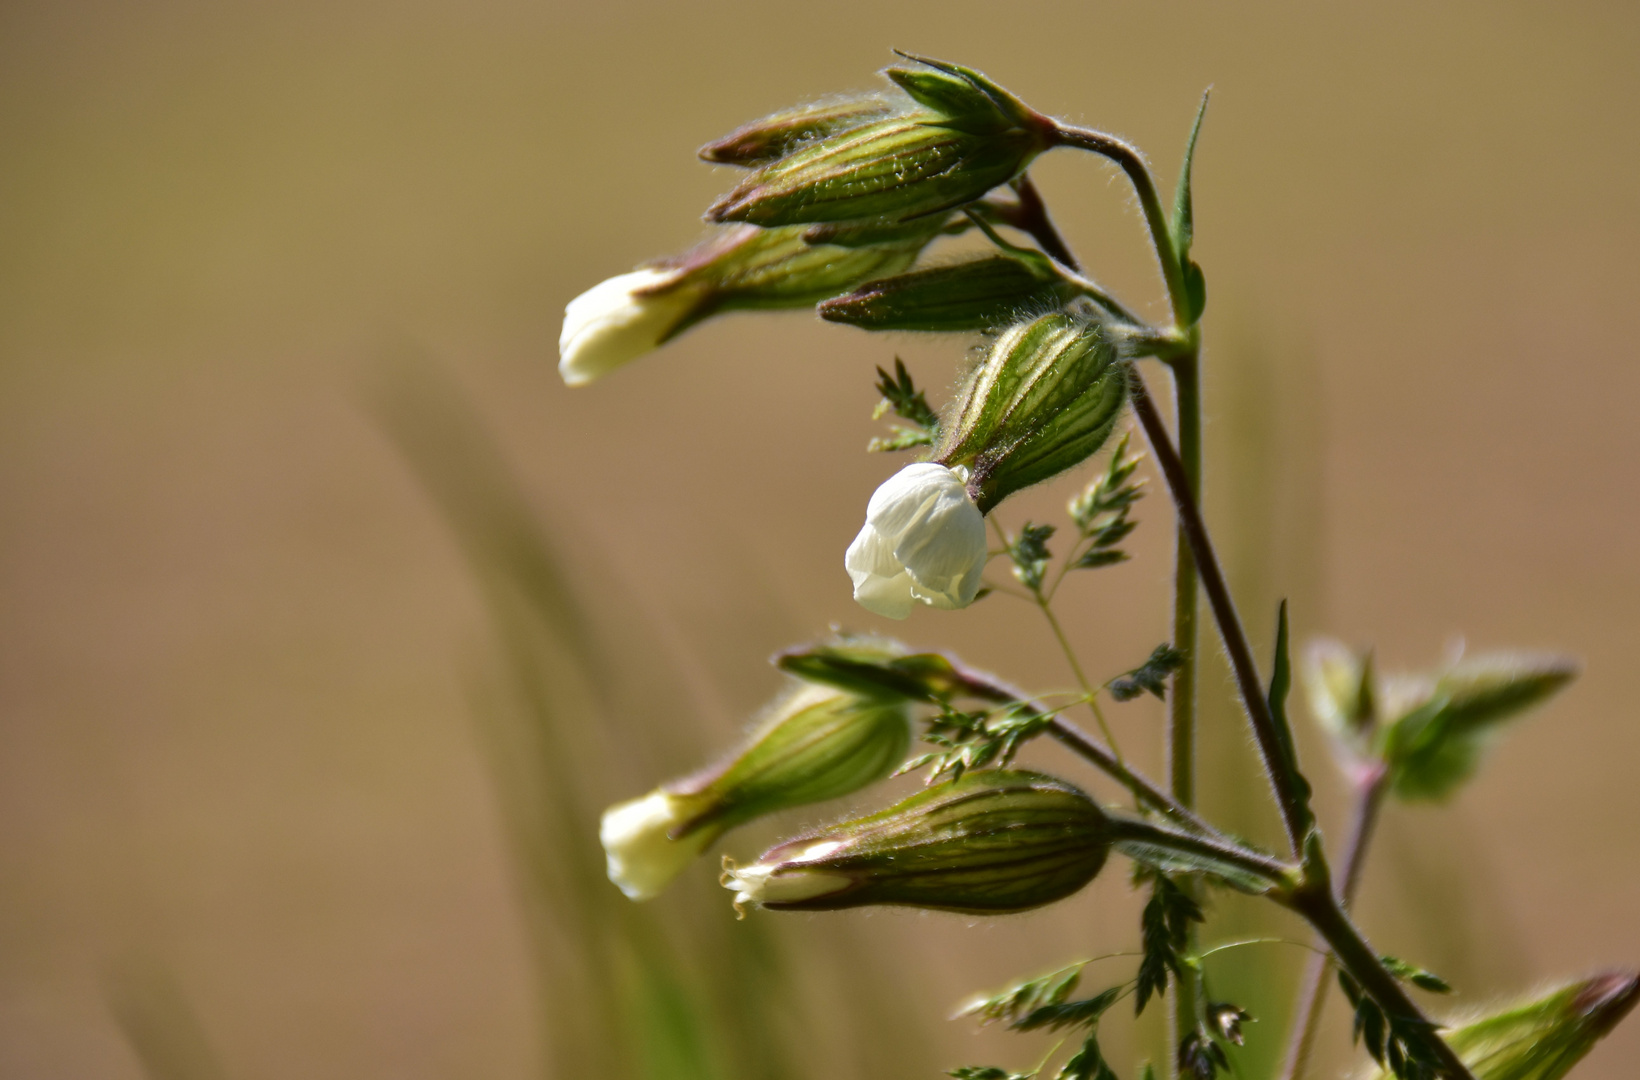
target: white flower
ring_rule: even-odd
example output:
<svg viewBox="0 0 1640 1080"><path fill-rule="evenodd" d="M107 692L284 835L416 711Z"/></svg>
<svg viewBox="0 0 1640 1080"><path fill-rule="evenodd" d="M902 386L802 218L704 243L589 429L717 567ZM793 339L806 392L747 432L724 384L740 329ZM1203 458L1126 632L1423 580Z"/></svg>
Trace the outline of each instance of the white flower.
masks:
<svg viewBox="0 0 1640 1080"><path fill-rule="evenodd" d="M708 848L721 831L710 827L697 829L680 839L674 839L668 834L699 812L687 798L656 791L644 797L610 807L601 817L600 840L606 852L608 878L630 899L638 901L654 898L691 862Z"/></svg>
<svg viewBox="0 0 1640 1080"><path fill-rule="evenodd" d="M584 385L655 348L686 317L699 300L698 289L685 286L650 295L639 295L676 279L678 270L639 269L604 281L572 300L566 307L560 342L560 373L567 386Z"/></svg>
<svg viewBox="0 0 1640 1080"><path fill-rule="evenodd" d="M983 514L966 492L964 470L953 470L932 462L906 466L878 488L868 504L866 523L847 551L844 563L854 585L854 599L873 613L896 619L906 618L918 600L943 610L968 606L976 595L988 554Z"/></svg>

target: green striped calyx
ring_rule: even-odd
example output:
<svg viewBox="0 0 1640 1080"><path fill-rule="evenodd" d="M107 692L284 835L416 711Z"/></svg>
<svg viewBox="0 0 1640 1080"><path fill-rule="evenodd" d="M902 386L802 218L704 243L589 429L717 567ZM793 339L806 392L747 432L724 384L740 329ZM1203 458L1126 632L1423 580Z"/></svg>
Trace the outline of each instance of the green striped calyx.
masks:
<svg viewBox="0 0 1640 1080"><path fill-rule="evenodd" d="M963 332L989 330L1029 314L1060 308L1081 292L1077 285L1055 271L1047 259L1029 261L1009 255L993 255L870 281L851 292L823 302L818 309L821 318L870 330L889 330Z"/></svg>
<svg viewBox="0 0 1640 1080"><path fill-rule="evenodd" d="M881 95L870 95L821 102L779 112L742 127L700 149L699 156L708 162L746 167L756 167L774 162L811 142L879 120L903 110L904 106Z"/></svg>
<svg viewBox="0 0 1640 1080"><path fill-rule="evenodd" d="M1062 781L1029 771L981 770L921 792L877 814L848 821L773 848L751 866L726 865L723 884L736 892L736 906L755 904L773 909L826 910L872 905L896 905L970 913L1004 913L1030 909L1067 897L1088 884L1103 866L1109 850L1108 820L1097 804L1082 791Z"/></svg>
<svg viewBox="0 0 1640 1080"><path fill-rule="evenodd" d="M894 67L884 73L910 99L903 110L799 144L783 156L761 166L708 210L708 219L720 222L738 221L767 226L869 219L909 220L958 207L1019 176L1034 158L1052 144L1053 123L974 70L937 61L917 60L919 67Z"/></svg>
<svg viewBox="0 0 1640 1080"><path fill-rule="evenodd" d="M1101 448L1113 428L1127 398L1129 371L1101 325L1058 311L1011 327L1000 335L964 383L948 419L940 427L944 433L932 460L949 467L966 466L970 471L969 492L985 513L1009 495L1078 465Z"/></svg>

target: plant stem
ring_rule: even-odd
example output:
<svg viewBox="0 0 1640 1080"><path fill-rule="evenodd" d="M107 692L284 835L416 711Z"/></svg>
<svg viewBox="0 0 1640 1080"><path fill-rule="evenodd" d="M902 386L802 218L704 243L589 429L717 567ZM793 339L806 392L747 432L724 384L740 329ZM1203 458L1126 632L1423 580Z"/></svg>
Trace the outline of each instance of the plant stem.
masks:
<svg viewBox="0 0 1640 1080"><path fill-rule="evenodd" d="M1218 835L1218 831L1188 808L1179 804L1158 785L1119 760L1111 750L1070 721L1056 715L1049 727L1049 733L1057 740L1126 786L1137 800L1165 814L1201 834Z"/></svg>
<svg viewBox="0 0 1640 1080"><path fill-rule="evenodd" d="M1237 868L1265 881L1273 889L1290 888L1299 874L1299 868L1230 840L1188 833L1141 819L1111 815L1109 836L1114 841L1134 841L1199 855Z"/></svg>
<svg viewBox="0 0 1640 1080"><path fill-rule="evenodd" d="M1135 190L1161 266L1176 324L1182 328L1190 323L1187 295L1184 288L1182 271L1174 250L1171 234L1153 178L1138 149L1109 134L1057 123L1053 133L1058 144L1087 150L1104 156L1122 168Z"/></svg>
<svg viewBox="0 0 1640 1080"><path fill-rule="evenodd" d="M1135 411L1151 443L1152 451L1173 496L1182 534L1192 552L1203 591L1207 594L1247 712L1294 855L1302 853L1305 829L1304 806L1288 776L1278 733L1246 635L1215 553L1185 468L1137 370L1133 370L1131 395Z"/></svg>
<svg viewBox="0 0 1640 1080"><path fill-rule="evenodd" d="M1068 720L1056 715L1049 725L1049 735L1127 787L1137 800L1165 814L1193 831L1223 839L1222 834L1188 808L1181 806L1160 786L1121 761L1112 750ZM1022 691L977 670L952 662L952 668L965 694L979 700L1005 704L1030 700Z"/></svg>
<svg viewBox="0 0 1640 1080"><path fill-rule="evenodd" d="M1173 646L1180 653L1181 661L1173 676L1169 705L1167 748L1170 792L1183 806L1195 807L1196 694L1199 651L1198 614L1198 573L1195 558L1181 517L1176 530L1175 547ZM1172 362L1181 471L1193 502L1199 506L1202 480L1201 411L1198 354L1193 350ZM1176 981L1172 1007L1173 1040L1176 1046L1198 1023L1205 994L1200 969L1191 969ZM1197 946L1197 927L1189 926L1187 946L1193 952ZM1197 892L1188 881L1180 883L1193 896Z"/></svg>
<svg viewBox="0 0 1640 1080"><path fill-rule="evenodd" d="M1201 481L1199 362L1199 333L1192 323L1183 270L1155 183L1138 149L1106 133L1057 124L1054 131L1058 142L1102 155L1120 165L1135 189L1163 275L1173 315L1174 333L1185 337L1189 345L1170 359L1174 374L1181 457L1174 457L1175 474L1169 477L1170 486L1177 480L1189 504L1199 504ZM1173 645L1183 659L1173 678L1167 745L1170 786L1174 800L1188 808L1195 802L1195 709L1197 662L1198 557L1181 511L1176 549ZM1175 1044L1199 1023L1198 977L1177 979L1172 1012ZM1190 948L1196 947L1192 927ZM1154 444L1157 435L1146 428ZM1294 836L1294 854L1300 849Z"/></svg>
<svg viewBox="0 0 1640 1080"><path fill-rule="evenodd" d="M1045 203L1027 172L1012 184L1018 200L1017 204L999 208L1003 222L1032 236L1045 253L1073 271L1081 271L1081 265L1051 220Z"/></svg>
<svg viewBox="0 0 1640 1080"><path fill-rule="evenodd" d="M1429 1025L1431 1032L1435 1029L1351 921L1325 875L1313 873L1310 859L1306 859L1306 883L1288 895L1275 894L1283 903L1308 921L1332 950L1338 962L1356 981L1367 995L1388 1014ZM1432 1033L1429 1044L1449 1080L1475 1080L1468 1068L1444 1040Z"/></svg>
<svg viewBox="0 0 1640 1080"><path fill-rule="evenodd" d="M1282 1074L1283 1080L1301 1080L1307 1068L1320 1027L1320 1020L1326 997L1326 984L1332 968L1332 956L1324 953L1311 958L1305 970L1292 1027L1291 1041ZM1345 848L1345 872L1339 899L1346 909L1354 898L1387 784L1387 771L1380 763L1364 773L1356 784L1354 812Z"/></svg>
<svg viewBox="0 0 1640 1080"><path fill-rule="evenodd" d="M1181 516L1176 540L1175 593L1173 620L1173 646L1183 657L1174 677L1169 703L1169 782L1173 796L1186 806L1195 806L1196 679L1198 663L1198 571L1191 543ZM1176 360L1172 366L1177 406L1179 465L1192 502L1199 506L1202 468L1199 363L1194 353Z"/></svg>
<svg viewBox="0 0 1640 1080"><path fill-rule="evenodd" d="M1118 764L1122 764L1122 756L1116 740L1098 704L1097 698L1098 690L1088 680L1060 623L1052 611L1050 603L1043 597L1040 591L1035 591L1034 599L1049 625L1057 641L1097 723Z"/></svg>

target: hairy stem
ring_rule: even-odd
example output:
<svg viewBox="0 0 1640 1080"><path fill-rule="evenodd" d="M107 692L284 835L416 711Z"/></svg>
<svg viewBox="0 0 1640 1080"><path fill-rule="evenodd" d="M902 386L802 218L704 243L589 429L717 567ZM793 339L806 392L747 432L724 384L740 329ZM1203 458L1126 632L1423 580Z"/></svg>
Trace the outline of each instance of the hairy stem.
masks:
<svg viewBox="0 0 1640 1080"><path fill-rule="evenodd" d="M1121 761L1110 748L1063 717L1055 716L1049 726L1049 734L1064 745L1128 788L1138 801L1164 814L1195 832L1222 837L1218 831L1191 810L1180 805L1160 786ZM953 662L952 667L965 695L979 700L1003 704L1030 700L1022 691L984 673Z"/></svg>
<svg viewBox="0 0 1640 1080"><path fill-rule="evenodd" d="M1063 717L1054 717L1048 732L1058 741L1127 787L1137 801L1161 812L1198 833L1218 836L1218 831L1191 810L1179 804L1161 787L1119 760L1112 750Z"/></svg>
<svg viewBox="0 0 1640 1080"><path fill-rule="evenodd" d="M1180 804L1194 808L1196 800L1196 694L1199 650L1198 615L1198 573L1195 558L1181 516L1177 529L1175 548L1173 647L1180 653L1181 661L1173 676L1169 705L1167 752L1170 792ZM1192 502L1200 504L1202 477L1200 380L1198 356L1194 350L1172 362L1180 465ZM1197 1025L1204 995L1199 971L1193 970L1178 980L1172 1002L1173 1040L1176 1045ZM1190 926L1188 948L1195 950L1197 927ZM1190 882L1182 885L1194 894Z"/></svg>
<svg viewBox="0 0 1640 1080"><path fill-rule="evenodd" d="M1053 133L1058 144L1087 150L1105 157L1121 167L1135 190L1161 266L1176 324L1183 328L1190 322L1187 296L1184 287L1182 270L1173 246L1171 234L1155 183L1139 151L1129 144L1109 134L1057 123Z"/></svg>
<svg viewBox="0 0 1640 1080"><path fill-rule="evenodd" d="M1307 920L1331 949L1338 962L1385 1013L1434 1027L1383 963L1350 919L1324 875L1314 875L1308 858L1306 872L1310 878L1303 887L1281 898L1284 903ZM1468 1068L1444 1040L1432 1034L1429 1042L1441 1069L1450 1080L1475 1080Z"/></svg>
<svg viewBox="0 0 1640 1080"><path fill-rule="evenodd" d="M1050 218L1046 205L1028 173L1011 184L1017 196L1017 204L1003 208L1000 219L1005 223L1026 233L1034 238L1046 254L1073 271L1081 271L1081 265Z"/></svg>
<svg viewBox="0 0 1640 1080"><path fill-rule="evenodd" d="M1202 589L1206 593L1231 664L1243 704L1258 743L1268 779L1274 793L1293 853L1302 853L1304 838L1304 806L1286 770L1280 738L1246 634L1230 593L1192 489L1189 476L1137 369L1132 372L1132 402L1175 502L1181 533L1193 554Z"/></svg>
<svg viewBox="0 0 1640 1080"><path fill-rule="evenodd" d="M1320 1027L1320 1021L1326 998L1326 984L1332 969L1332 956L1322 953L1312 957L1306 966L1291 1030L1291 1039L1282 1074L1283 1080L1301 1080L1308 1066ZM1346 909L1353 901L1386 788L1387 771L1381 764L1364 773L1357 783L1353 815L1344 853L1345 871L1339 900Z"/></svg>
<svg viewBox="0 0 1640 1080"><path fill-rule="evenodd" d="M1298 868L1229 840L1189 833L1142 819L1111 815L1109 837L1114 842L1131 841L1202 856L1241 870L1268 883L1271 889L1290 887L1298 875Z"/></svg>
<svg viewBox="0 0 1640 1080"><path fill-rule="evenodd" d="M1173 314L1172 336L1185 345L1168 357L1174 371L1180 445L1183 455L1171 458L1176 470L1167 479L1190 505L1199 505L1201 481L1199 354L1199 330L1192 322L1182 265L1153 177L1137 148L1102 132L1055 124L1057 142L1097 153L1119 164L1134 187L1162 273ZM1197 625L1199 555L1181 510L1175 574L1174 646L1182 655L1182 664L1174 674L1167 745L1171 793L1176 804L1191 809L1195 796L1195 709L1198 642ZM1173 1040L1176 1045L1199 1022L1199 976L1177 980L1172 1004ZM1135 372L1136 398L1144 397L1143 385ZM1166 440L1153 406L1148 412ZM1298 836L1290 830L1295 855L1299 850ZM1191 927L1189 947L1195 949L1195 931ZM1158 434L1147 426L1147 433L1155 444ZM1177 1076L1177 1060L1172 1061L1172 1074ZM1041 220L1051 228L1044 211Z"/></svg>

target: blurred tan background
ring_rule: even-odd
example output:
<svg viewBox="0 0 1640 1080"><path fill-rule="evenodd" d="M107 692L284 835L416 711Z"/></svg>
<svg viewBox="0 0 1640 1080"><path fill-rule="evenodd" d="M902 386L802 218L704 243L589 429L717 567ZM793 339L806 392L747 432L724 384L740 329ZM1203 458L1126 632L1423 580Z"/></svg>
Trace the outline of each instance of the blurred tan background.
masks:
<svg viewBox="0 0 1640 1080"><path fill-rule="evenodd" d="M1449 976L1469 1007L1551 977L1640 963L1640 726L1635 723L1640 358L1631 335L1640 235L1640 10L1628 4L769 3L8 3L0 7L0 1076L336 1077L562 1077L578 924L554 922L552 861L526 867L532 824L572 779L583 815L703 762L779 684L763 658L834 623L874 625L850 600L840 558L890 460L867 455L872 369L898 353L936 390L948 384L963 341L872 337L800 314L719 319L603 383L570 393L553 370L563 303L598 280L695 240L702 208L733 178L692 160L697 145L775 107L872 82L891 45L978 65L1041 109L1121 133L1145 147L1170 185L1198 93L1216 87L1197 162L1198 257L1208 274L1209 509L1261 644L1278 596L1293 598L1297 630L1375 644L1386 667L1433 664L1449 642L1562 649L1586 660L1585 678L1514 732L1452 807L1388 813L1360 908L1375 943ZM1137 941L1137 909L1119 872L1046 913L989 922L904 914L733 919L704 865L650 916L678 941L710 942L730 985L762 970L792 1005L737 1075L928 1077L967 1061L1028 1065L1048 1044L944 1021L968 990ZM603 650L566 721L566 772L509 778L504 716L521 701L504 584L485 586L484 555L508 548L507 490L556 551ZM1067 588L1064 617L1100 676L1134 665L1165 635L1170 538L1159 497L1142 504L1133 561ZM1065 152L1035 170L1061 224L1100 278L1157 314L1158 288L1126 189L1105 166ZM920 612L896 631L1046 690L1068 682L1034 613L999 596L964 615ZM1222 675L1207 677L1207 804L1239 829L1272 835ZM1254 1010L1245 1075L1259 1076L1282 1045L1287 992L1253 968L1295 975L1305 953L1276 946L1227 954L1214 984ZM1115 709L1124 742L1154 770L1161 711L1152 701ZM1576 1075L1629 1077L1640 1029L1632 1019ZM1225 903L1214 935L1303 932L1245 903ZM579 881L587 919L626 920L612 887ZM1058 513L1068 482L1006 507L1011 522ZM1157 1034L1122 1022L1108 1038L1124 1068ZM1322 1076L1352 1061L1336 1000ZM726 843L742 857L830 806ZM1323 789L1333 781L1321 742L1306 729L1301 749ZM593 640L561 624L556 656ZM1047 746L1030 760L1086 777Z"/></svg>

